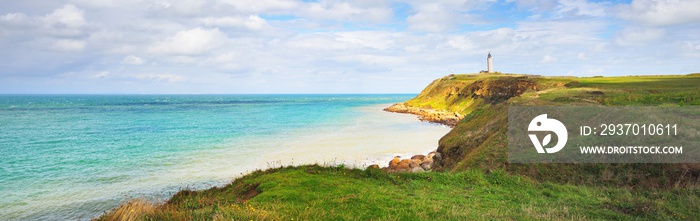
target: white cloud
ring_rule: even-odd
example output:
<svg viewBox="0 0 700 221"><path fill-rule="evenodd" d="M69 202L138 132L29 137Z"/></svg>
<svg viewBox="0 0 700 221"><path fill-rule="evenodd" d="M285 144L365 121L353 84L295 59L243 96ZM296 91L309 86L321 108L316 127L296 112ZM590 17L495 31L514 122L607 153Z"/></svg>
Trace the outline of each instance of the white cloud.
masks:
<svg viewBox="0 0 700 221"><path fill-rule="evenodd" d="M625 28L619 32L615 38L615 42L619 45L627 46L632 45L642 45L659 40L665 35L665 31L663 29L651 28Z"/></svg>
<svg viewBox="0 0 700 221"><path fill-rule="evenodd" d="M468 37L464 36L452 36L448 38L447 44L452 47L459 50L466 51L473 50L475 47L475 45Z"/></svg>
<svg viewBox="0 0 700 221"><path fill-rule="evenodd" d="M219 63L229 63L234 61L236 57L235 53L231 52L229 52L227 53L221 54L217 56L213 59L214 62Z"/></svg>
<svg viewBox="0 0 700 221"><path fill-rule="evenodd" d="M110 72L108 71L102 71L98 73L93 75L93 76L90 77L95 78L101 79L108 78L110 76Z"/></svg>
<svg viewBox="0 0 700 221"><path fill-rule="evenodd" d="M605 73L605 71L601 68L592 68L594 69L589 69L586 71L586 75L592 76L597 75L601 75Z"/></svg>
<svg viewBox="0 0 700 221"><path fill-rule="evenodd" d="M399 37L395 34L387 32L369 31L358 31L356 32L345 32L337 33L336 39L341 42L345 42L356 47L365 48L370 48L380 50L384 50L389 48L393 46L394 42L392 39Z"/></svg>
<svg viewBox="0 0 700 221"><path fill-rule="evenodd" d="M47 25L57 27L78 28L83 26L87 23L84 17L84 11L71 4L65 4L62 8L56 9L50 14L47 15L43 18Z"/></svg>
<svg viewBox="0 0 700 221"><path fill-rule="evenodd" d="M682 41L683 48L689 51L699 51L700 53L700 41L699 43L695 43L691 41L684 41L683 43Z"/></svg>
<svg viewBox="0 0 700 221"><path fill-rule="evenodd" d="M337 21L368 22L375 23L388 21L393 15L393 11L388 7L390 4L380 1L362 1L364 0L348 1L325 0L315 1L275 0L258 1L260 0L223 0L222 3L232 6L233 10L239 14L245 15L268 14L278 14L293 15L293 16L316 21Z"/></svg>
<svg viewBox="0 0 700 221"><path fill-rule="evenodd" d="M261 13L270 13L286 11L293 10L297 8L300 4L300 3L294 0L267 0L263 1L257 0L222 0L223 3L233 6L235 10L240 12L256 14Z"/></svg>
<svg viewBox="0 0 700 221"><path fill-rule="evenodd" d="M186 77L176 74L166 74L144 73L133 74L129 73L112 73L109 71L101 71L97 73L87 77L97 79L102 79L120 81L134 82L151 83L175 83L184 81Z"/></svg>
<svg viewBox="0 0 700 221"><path fill-rule="evenodd" d="M343 56L336 58L337 61L346 62L357 62L368 65L394 66L402 64L406 61L404 59L397 56L387 56L368 54L355 54L351 55Z"/></svg>
<svg viewBox="0 0 700 221"><path fill-rule="evenodd" d="M40 31L49 35L61 37L70 37L72 38L81 36L85 33L85 29L88 23L84 16L84 11L76 6L71 4L67 4L59 8L53 10L53 12L42 17L34 19L32 24L33 28L40 28Z"/></svg>
<svg viewBox="0 0 700 221"><path fill-rule="evenodd" d="M515 38L519 39L536 41L545 44L576 44L587 43L598 39L597 35L602 32L607 28L605 23L598 21L542 21L540 22L521 22L517 28Z"/></svg>
<svg viewBox="0 0 700 221"><path fill-rule="evenodd" d="M549 63L553 62L558 61L558 58L550 55L544 55L540 61L540 63Z"/></svg>
<svg viewBox="0 0 700 221"><path fill-rule="evenodd" d="M700 22L700 0L633 0L631 4L623 7L619 14L623 18L643 23L644 24L656 26L661 26L683 24L690 24Z"/></svg>
<svg viewBox="0 0 700 221"><path fill-rule="evenodd" d="M411 30L433 32L438 32L451 31L459 24L483 24L488 23L477 16L469 12L480 9L491 2L490 0L455 0L453 1L438 1L434 2L416 1L411 2L415 13L408 17L406 20Z"/></svg>
<svg viewBox="0 0 700 221"><path fill-rule="evenodd" d="M404 47L404 50L407 52L413 53L417 53L422 51L426 49L426 45L408 45Z"/></svg>
<svg viewBox="0 0 700 221"><path fill-rule="evenodd" d="M346 2L326 1L321 1L319 2L314 2L308 3L299 8L299 12L297 16L308 18L327 20L352 21L379 22L387 21L393 14L392 10L386 8L374 7L371 5L366 5L370 7L363 7Z"/></svg>
<svg viewBox="0 0 700 221"><path fill-rule="evenodd" d="M179 75L167 74L138 74L131 76L132 77L139 80L166 83L173 83L180 82L184 80L184 77L183 77Z"/></svg>
<svg viewBox="0 0 700 221"><path fill-rule="evenodd" d="M577 15L585 16L600 17L606 15L606 8L604 3L597 3L589 2L586 0L559 0L559 4L557 7L557 12L561 14L571 13Z"/></svg>
<svg viewBox="0 0 700 221"><path fill-rule="evenodd" d="M542 12L549 11L555 7L557 2L555 1L557 0L506 0L506 2L515 2L519 8L526 9L533 11Z"/></svg>
<svg viewBox="0 0 700 221"><path fill-rule="evenodd" d="M426 3L428 4L423 4L417 7L417 12L413 15L407 18L407 23L408 22L412 30L435 32L440 32L450 30L454 25L455 21L458 17L438 3Z"/></svg>
<svg viewBox="0 0 700 221"><path fill-rule="evenodd" d="M145 63L146 61L145 59L132 55L128 55L130 56L126 56L123 60L122 63L127 64L137 65L141 65Z"/></svg>
<svg viewBox="0 0 700 221"><path fill-rule="evenodd" d="M259 16L255 15L251 15L246 17L230 17L232 16L224 17L206 17L201 19L201 23L206 26L232 27L240 27L255 30L259 30L264 28L268 26L267 22Z"/></svg>
<svg viewBox="0 0 700 221"><path fill-rule="evenodd" d="M582 52L581 52L577 54L577 59L582 60L588 59L587 58L587 57L586 53Z"/></svg>
<svg viewBox="0 0 700 221"><path fill-rule="evenodd" d="M84 6L87 8L97 8L116 7L120 7L126 5L133 5L142 4L146 1L142 0L70 0L71 3L78 5Z"/></svg>
<svg viewBox="0 0 700 221"><path fill-rule="evenodd" d="M302 49L331 50L354 50L363 49L386 50L394 46L394 39L400 37L399 35L390 32L372 31L357 31L355 32L320 33L316 33L305 35L300 35L290 39L286 43L291 47Z"/></svg>
<svg viewBox="0 0 700 221"><path fill-rule="evenodd" d="M27 20L28 18L25 14L21 13L8 13L8 14L0 16L0 21L14 24L18 24L23 22Z"/></svg>
<svg viewBox="0 0 700 221"><path fill-rule="evenodd" d="M472 32L462 35L448 37L446 45L452 48L474 53L481 53L485 51L493 50L500 47L514 43L517 31L508 28L500 28L495 30Z"/></svg>
<svg viewBox="0 0 700 221"><path fill-rule="evenodd" d="M177 32L174 36L161 41L157 42L149 48L152 52L156 53L178 55L198 55L213 49L225 43L227 39L226 35L217 28L211 29L196 28Z"/></svg>
<svg viewBox="0 0 700 221"><path fill-rule="evenodd" d="M55 40L51 45L51 49L59 51L68 52L75 52L83 50L85 47L85 41L79 40L65 39L61 39L59 40Z"/></svg>
<svg viewBox="0 0 700 221"><path fill-rule="evenodd" d="M334 35L327 33L315 33L311 34L305 34L293 37L294 38L287 39L286 44L290 47L294 49L301 50L307 49L318 50L341 50L348 49L349 45L343 42L337 41Z"/></svg>

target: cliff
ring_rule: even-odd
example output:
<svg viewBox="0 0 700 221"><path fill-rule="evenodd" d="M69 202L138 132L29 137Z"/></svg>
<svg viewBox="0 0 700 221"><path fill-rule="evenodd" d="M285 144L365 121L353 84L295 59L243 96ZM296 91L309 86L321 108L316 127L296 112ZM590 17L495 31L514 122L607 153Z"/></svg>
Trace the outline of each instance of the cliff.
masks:
<svg viewBox="0 0 700 221"><path fill-rule="evenodd" d="M384 109L386 111L400 113L406 113L418 115L420 120L443 124L453 127L467 114L478 108L492 104L496 104L506 100L512 97L518 96L528 90L537 90L537 84L532 80L532 76L522 75L500 75L483 74L479 75L451 75L435 80L424 89L419 95L412 99L403 103L398 103Z"/></svg>
<svg viewBox="0 0 700 221"><path fill-rule="evenodd" d="M691 184L697 182L700 176L700 165L684 164L508 164L507 159L507 114L509 105L696 105L700 105L700 76L695 75L579 78L573 77L547 77L528 75L507 75L460 75L443 77L433 82L415 98L398 105L421 110L417 113L425 118L425 113L445 111L454 111L462 118L456 123L448 121L454 128L439 141L437 152L441 154L442 158L434 162L434 169L440 171L467 171L473 169L488 171L503 169L511 173L529 176L538 180L557 182L591 184L608 184L626 186L661 186Z"/></svg>

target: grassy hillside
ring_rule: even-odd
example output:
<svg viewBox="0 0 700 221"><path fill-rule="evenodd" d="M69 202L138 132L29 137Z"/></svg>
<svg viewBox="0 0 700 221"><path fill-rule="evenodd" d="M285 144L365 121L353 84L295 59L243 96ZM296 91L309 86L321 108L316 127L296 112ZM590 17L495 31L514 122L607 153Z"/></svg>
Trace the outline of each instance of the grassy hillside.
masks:
<svg viewBox="0 0 700 221"><path fill-rule="evenodd" d="M458 112L466 114L476 109L483 107L489 97L474 88L475 83L481 83L482 87L493 91L493 93L503 92L512 97L521 98L508 101L509 104L528 105L561 105L568 104L583 105L587 104L606 105L700 105L700 74L647 76L599 77L588 77L584 78L570 77L545 77L528 75L508 74L471 74L467 75L452 75L437 79L430 84L416 97L406 102L410 106L447 110ZM524 79L535 83L535 87L522 87L518 89L530 89L521 93L506 93L509 91L497 91L516 84L502 79ZM511 97L501 97L500 101L507 100Z"/></svg>
<svg viewBox="0 0 700 221"><path fill-rule="evenodd" d="M612 187L566 185L547 182L540 183L521 176L510 175L502 171L485 174L480 171L467 171L452 173L417 173L389 174L377 169L360 170L337 167L323 167L315 166L288 167L255 172L239 179L227 187L198 191L183 191L172 197L166 204L156 206L142 202L133 202L103 216L97 220L494 220L594 220L603 219L626 220L680 220L700 217L700 189L650 190L643 191Z"/></svg>
<svg viewBox="0 0 700 221"><path fill-rule="evenodd" d="M472 169L489 170L502 169L515 174L525 175L539 180L546 181L585 184L605 184L635 187L641 186L652 187L683 185L698 185L700 175L700 166L684 164L511 164L507 164L507 105L661 105L665 106L700 105L700 75L685 75L681 76L594 77L590 78L560 77L547 77L527 76L526 78L536 84L533 89L499 102L474 107L468 116L457 124L455 128L440 140L438 150L444 157L438 168L445 171L460 171ZM476 76L469 76L470 81L462 80L458 77L444 84L459 87L457 82L461 82L461 88L468 88L480 79ZM520 75L504 75L500 76L488 76L480 80L496 83L497 79L517 77ZM409 102L415 102L428 96L420 96ZM434 96L434 100L441 99Z"/></svg>

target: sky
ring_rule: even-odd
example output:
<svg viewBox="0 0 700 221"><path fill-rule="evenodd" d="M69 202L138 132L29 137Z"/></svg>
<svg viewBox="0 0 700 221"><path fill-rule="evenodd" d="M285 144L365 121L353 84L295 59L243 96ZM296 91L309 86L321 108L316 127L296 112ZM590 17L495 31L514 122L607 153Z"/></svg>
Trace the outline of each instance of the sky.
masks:
<svg viewBox="0 0 700 221"><path fill-rule="evenodd" d="M486 69L486 54L492 52L495 71L553 76L602 76L700 73L700 0L642 0L602 1L580 0L459 0L437 1L397 0L304 1L288 0L24 0L0 2L0 94L185 94L296 93L417 93L433 80L451 73L474 73Z"/></svg>

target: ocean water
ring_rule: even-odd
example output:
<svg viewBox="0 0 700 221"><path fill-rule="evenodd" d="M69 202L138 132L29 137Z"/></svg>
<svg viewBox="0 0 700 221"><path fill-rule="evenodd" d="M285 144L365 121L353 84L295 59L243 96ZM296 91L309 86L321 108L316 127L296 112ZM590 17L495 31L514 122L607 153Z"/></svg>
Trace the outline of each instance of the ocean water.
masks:
<svg viewBox="0 0 700 221"><path fill-rule="evenodd" d="M0 220L82 220L89 219L130 199L143 198L154 200L165 199L181 189L199 189L223 185L235 178L254 170L293 164L344 164L350 166L363 167L373 163L385 164L394 155L424 154L436 148L438 139L450 130L446 127L417 121L415 116L382 112L382 108L390 104L410 99L413 95L0 95Z"/></svg>

